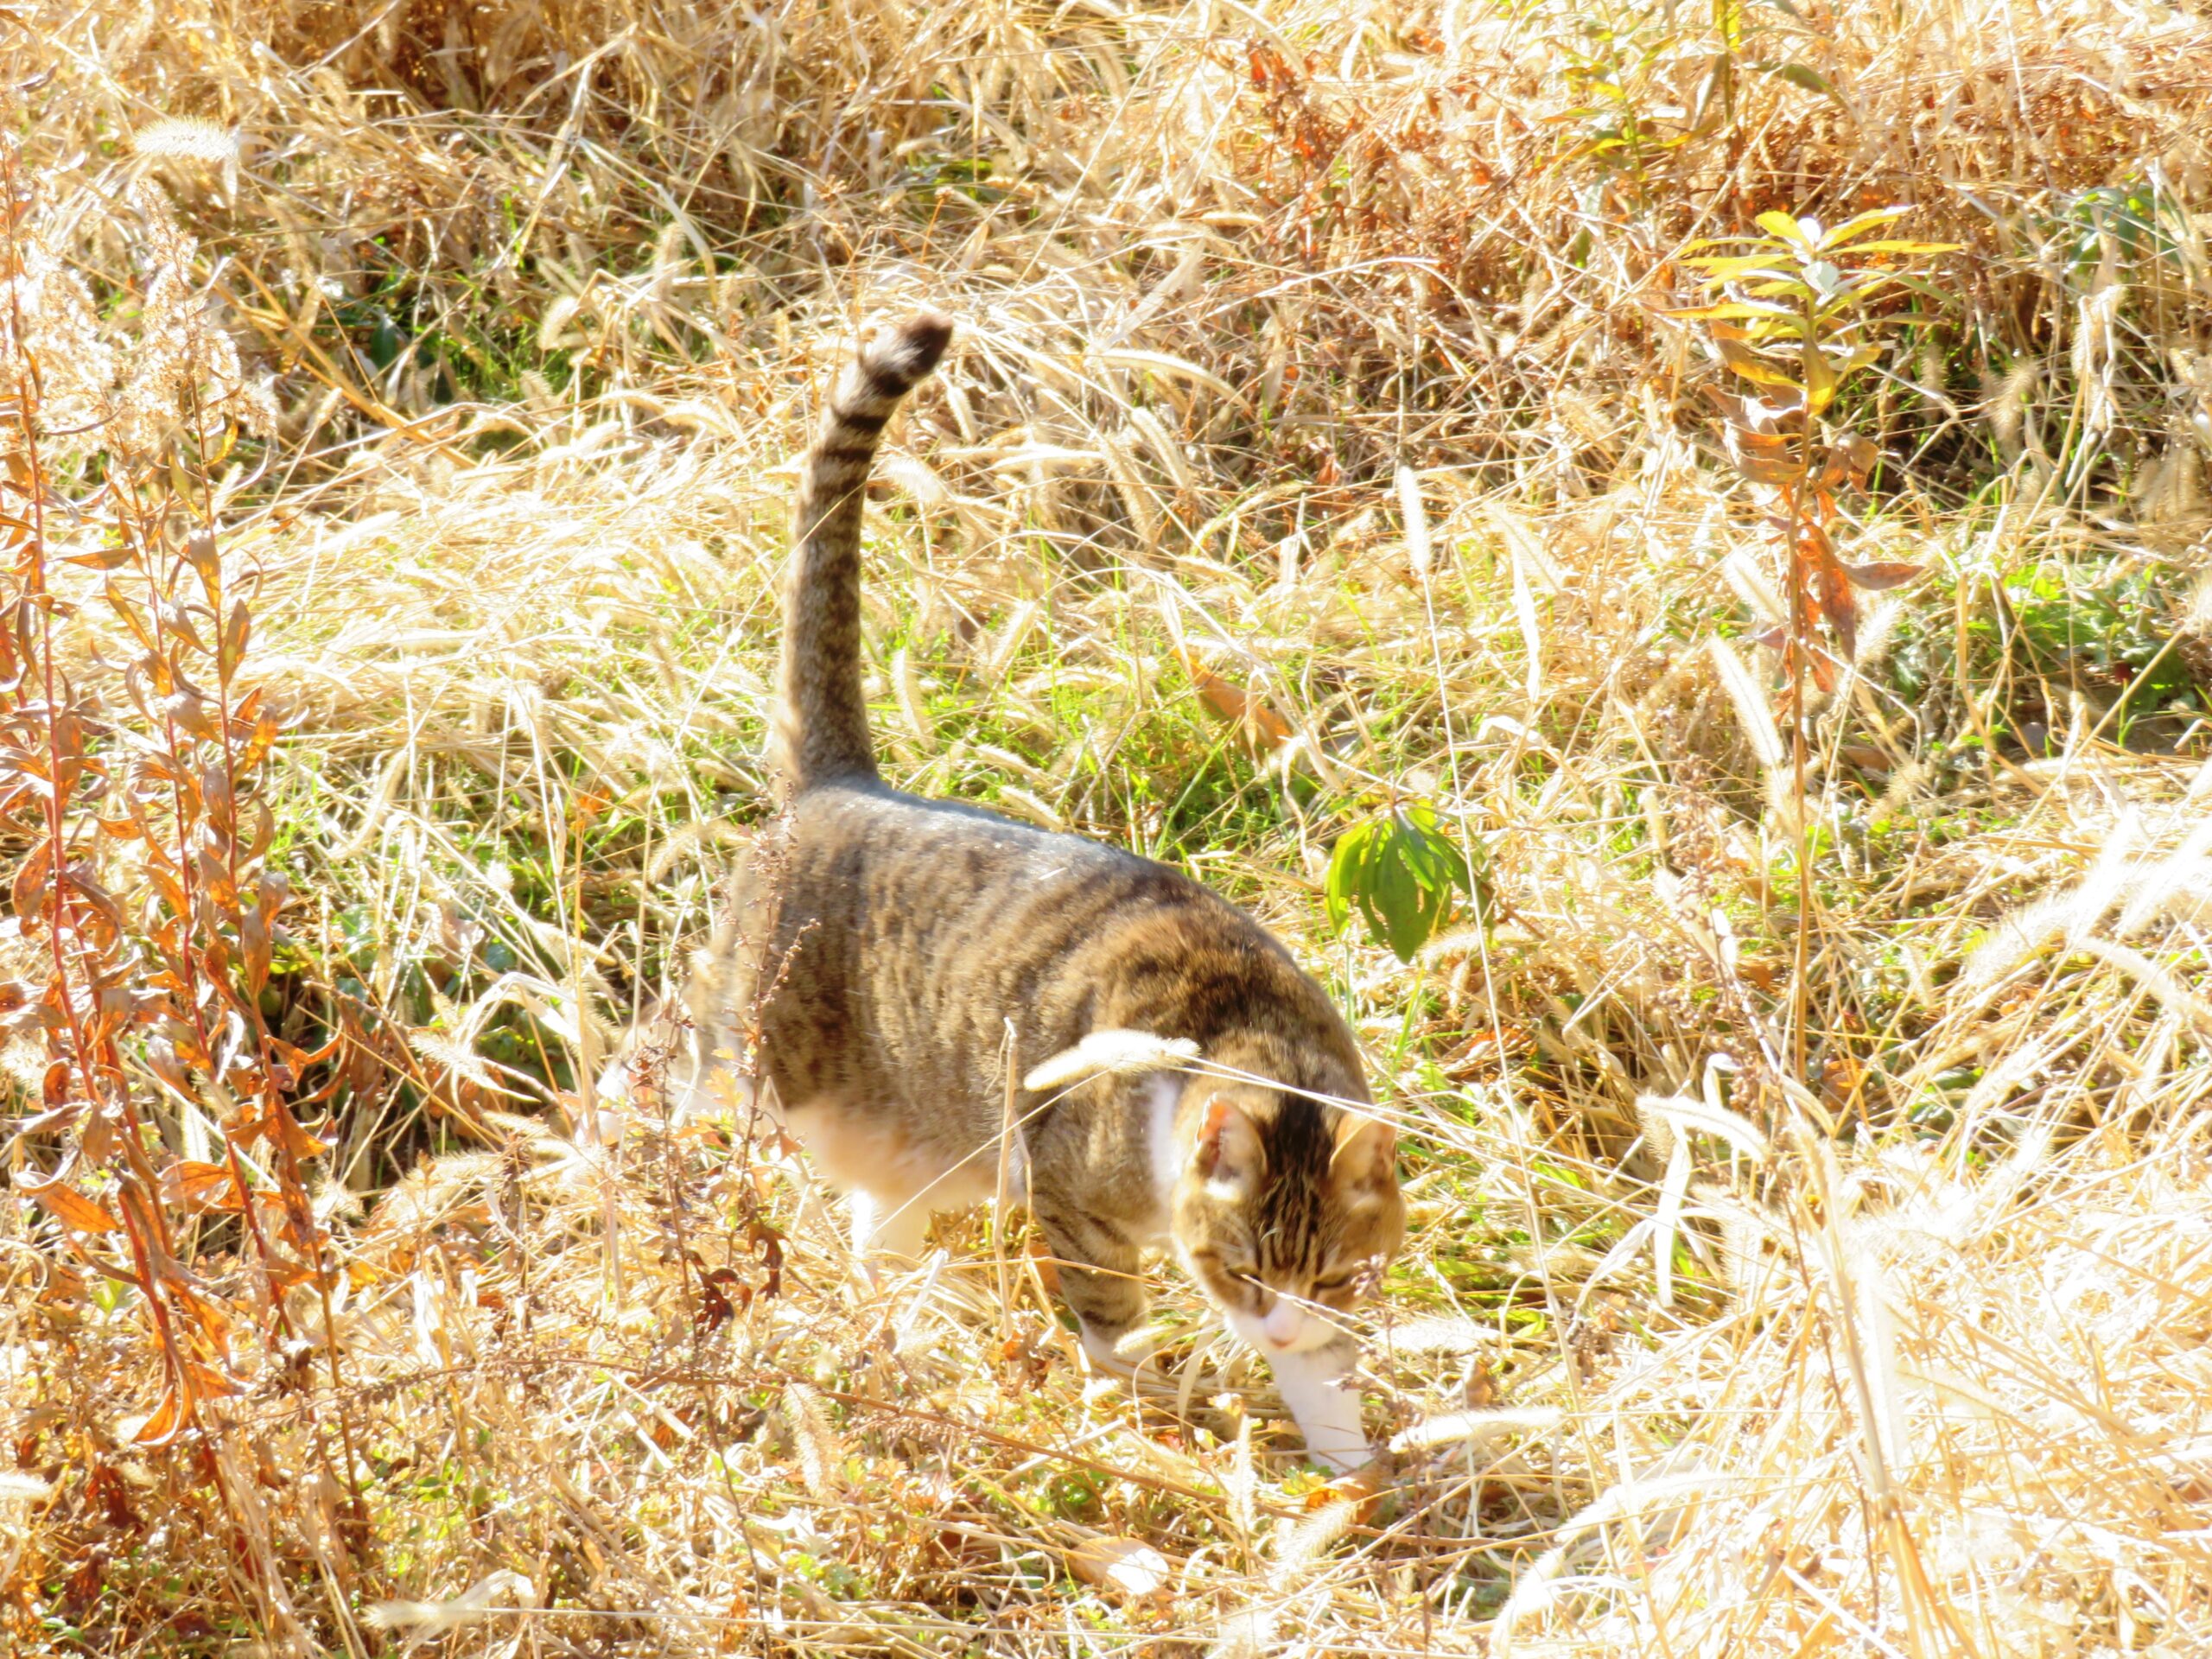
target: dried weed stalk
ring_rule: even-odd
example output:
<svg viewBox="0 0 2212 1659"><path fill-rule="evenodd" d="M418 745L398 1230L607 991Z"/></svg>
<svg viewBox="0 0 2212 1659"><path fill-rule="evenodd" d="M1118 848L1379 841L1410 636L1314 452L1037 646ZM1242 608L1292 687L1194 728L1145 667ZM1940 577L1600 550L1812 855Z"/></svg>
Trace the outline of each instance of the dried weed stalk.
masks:
<svg viewBox="0 0 2212 1659"><path fill-rule="evenodd" d="M0 153L0 399L4 399L0 518L7 553L3 810L27 842L10 889L18 978L7 987L10 1031L35 1046L38 1103L10 1141L15 1187L35 1199L44 1218L22 1238L38 1264L45 1421L17 1446L18 1459L69 1471L64 1505L132 1510L116 1460L154 1458L168 1503L211 1510L238 1546L269 1628L295 1628L256 1498L238 1487L238 1459L267 1459L266 1442L238 1433L232 1404L263 1389L298 1389L314 1364L338 1381L339 1353L326 1339L338 1266L309 1195L308 1167L326 1147L300 1121L339 1089L335 1039L307 1052L272 1030L272 971L291 894L267 859L277 825L264 791L280 713L241 672L252 632L251 576L220 549L229 499L244 483L236 446L275 435L275 407L213 317L191 246L156 193L48 202L12 143ZM138 282L105 316L70 265L70 219L111 214L138 252ZM367 1523L346 1424L316 1421L313 1463L346 1494L327 1536L334 1567L351 1575ZM60 635L87 607L105 608L126 648L90 686L71 673ZM117 1310L129 1314L118 1336L149 1344L159 1363L132 1374L123 1352L86 1353L84 1322ZM69 1597L89 1615L100 1599L97 1570L72 1578Z"/></svg>

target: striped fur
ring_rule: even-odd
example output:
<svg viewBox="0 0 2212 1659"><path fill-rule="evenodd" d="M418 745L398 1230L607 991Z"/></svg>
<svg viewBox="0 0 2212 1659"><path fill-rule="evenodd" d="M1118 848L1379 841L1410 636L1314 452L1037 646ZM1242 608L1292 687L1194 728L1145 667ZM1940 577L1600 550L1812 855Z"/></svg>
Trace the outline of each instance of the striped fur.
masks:
<svg viewBox="0 0 2212 1659"><path fill-rule="evenodd" d="M912 1251L929 1215L992 1196L1011 1059L1015 1078L1096 1032L1144 1032L1194 1045L1203 1071L1109 1074L1014 1095L1021 1141L1009 1154L1090 1351L1105 1356L1147 1316L1139 1252L1166 1243L1234 1327L1270 1357L1315 1454L1342 1467L1363 1457L1356 1399L1337 1389L1352 1359L1338 1324L1399 1243L1404 1221L1390 1131L1358 1109L1369 1098L1354 1037L1322 989L1250 918L1179 872L1121 850L887 788L875 772L861 691L859 529L861 496L883 422L944 351L950 326L924 315L867 348L841 378L804 473L789 586L776 734L788 809L734 875L732 922L701 962L689 996L702 1065L709 1073L751 1052L770 1099L830 1180L855 1192L856 1244Z"/></svg>
<svg viewBox="0 0 2212 1659"><path fill-rule="evenodd" d="M933 371L950 339L952 324L942 316L925 312L871 344L842 372L831 396L817 437L805 461L797 505L794 554L788 576L775 729L778 768L793 793L832 779L873 779L876 774L861 687L860 532L865 488L884 427L903 398Z"/></svg>

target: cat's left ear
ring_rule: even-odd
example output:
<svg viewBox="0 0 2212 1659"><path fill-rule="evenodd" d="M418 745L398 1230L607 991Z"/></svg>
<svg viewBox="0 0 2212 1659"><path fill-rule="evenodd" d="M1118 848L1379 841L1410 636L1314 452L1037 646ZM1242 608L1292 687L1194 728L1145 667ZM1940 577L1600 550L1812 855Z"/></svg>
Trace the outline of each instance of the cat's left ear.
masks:
<svg viewBox="0 0 2212 1659"><path fill-rule="evenodd" d="M1246 1196L1258 1185L1262 1172L1263 1157L1257 1129L1251 1118L1225 1095L1217 1095L1206 1102L1191 1162L1198 1178L1223 1196Z"/></svg>
<svg viewBox="0 0 2212 1659"><path fill-rule="evenodd" d="M1396 1134L1389 1123L1346 1113L1341 1116L1331 1160L1331 1173L1335 1181L1348 1186L1377 1188L1395 1185Z"/></svg>

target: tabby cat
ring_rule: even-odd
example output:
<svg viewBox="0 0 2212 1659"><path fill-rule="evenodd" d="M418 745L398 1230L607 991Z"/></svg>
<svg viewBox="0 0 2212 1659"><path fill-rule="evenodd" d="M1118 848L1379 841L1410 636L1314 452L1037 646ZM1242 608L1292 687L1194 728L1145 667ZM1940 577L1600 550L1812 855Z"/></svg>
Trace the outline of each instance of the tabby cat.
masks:
<svg viewBox="0 0 2212 1659"><path fill-rule="evenodd" d="M916 1253L930 1213L983 1200L1009 1179L1058 1259L1059 1286L1095 1360L1121 1369L1118 1345L1147 1316L1139 1252L1166 1243L1239 1335L1266 1357L1313 1457L1343 1470L1369 1457L1341 1313L1373 1284L1404 1230L1392 1129L1350 1104L1369 1100L1352 1033L1323 991L1259 925L1182 874L1126 852L887 787L874 761L861 683L861 529L864 488L886 421L945 351L951 323L925 313L874 340L842 374L803 473L788 587L773 748L789 797L779 824L737 873L733 919L701 961L688 996L700 1066L735 1073L753 1029L765 1094L828 1179L852 1194L855 1249ZM1129 1049L1131 1032L1173 1041L1178 1069L1084 1066L1084 1054ZM1026 1071L1007 1146L1008 1045L1020 1066L1078 1050L1065 1084Z"/></svg>

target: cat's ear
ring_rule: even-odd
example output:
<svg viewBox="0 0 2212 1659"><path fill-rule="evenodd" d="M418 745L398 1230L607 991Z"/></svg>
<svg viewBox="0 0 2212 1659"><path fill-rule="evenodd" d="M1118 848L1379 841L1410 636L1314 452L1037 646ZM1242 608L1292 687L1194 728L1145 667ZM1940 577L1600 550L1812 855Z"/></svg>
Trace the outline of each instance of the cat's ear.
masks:
<svg viewBox="0 0 2212 1659"><path fill-rule="evenodd" d="M1257 1129L1251 1117L1225 1095L1216 1095L1204 1103L1199 1130L1192 1151L1192 1167L1199 1179L1224 1195L1249 1192L1258 1182L1262 1171L1262 1148Z"/></svg>
<svg viewBox="0 0 2212 1659"><path fill-rule="evenodd" d="M1357 1189L1379 1189L1395 1185L1396 1134L1389 1123L1346 1113L1340 1116L1330 1166L1332 1179L1341 1185Z"/></svg>

